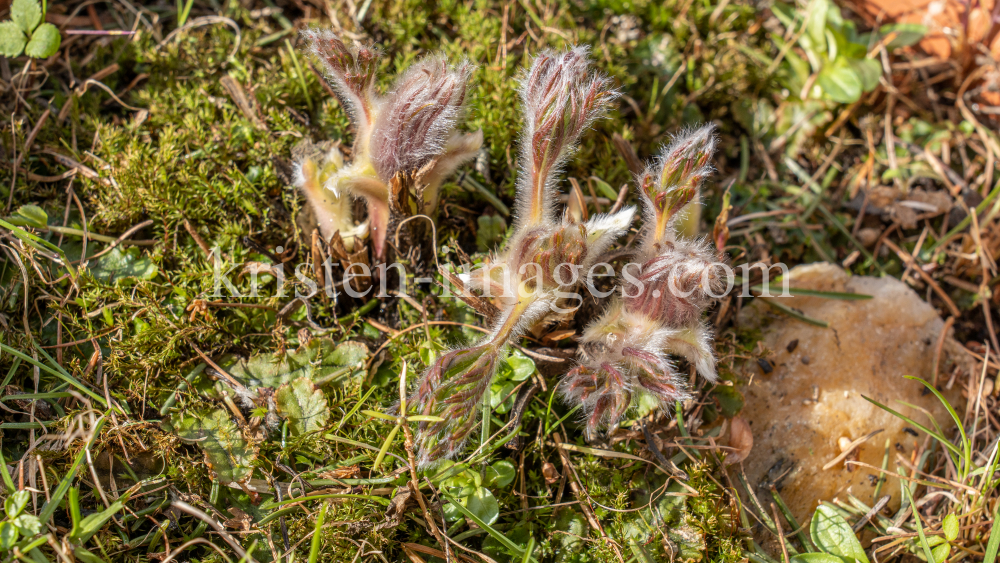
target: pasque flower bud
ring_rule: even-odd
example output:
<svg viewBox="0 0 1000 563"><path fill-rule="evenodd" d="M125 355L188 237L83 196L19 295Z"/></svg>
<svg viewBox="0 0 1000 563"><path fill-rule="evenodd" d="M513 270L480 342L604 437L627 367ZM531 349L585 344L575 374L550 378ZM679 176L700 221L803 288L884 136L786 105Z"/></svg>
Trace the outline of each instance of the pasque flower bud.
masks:
<svg viewBox="0 0 1000 563"><path fill-rule="evenodd" d="M400 76L387 94L380 96L374 91L380 55L374 47L362 46L349 47L332 31L308 30L301 32L311 52L323 65L327 80L350 115L356 131L351 162L328 179L324 186L336 198L351 196L363 198L368 206L368 225L376 257L383 257L390 212L390 181L399 173L412 174L421 185L424 198L421 209L410 209L412 213L431 213L437 208L439 186L462 164L475 156L482 144L482 132L463 134L457 130L465 114L468 84L473 68L467 61L451 68L441 57L431 57L417 63Z"/></svg>
<svg viewBox="0 0 1000 563"><path fill-rule="evenodd" d="M673 357L685 358L704 378L717 381L716 362L711 345L711 334L700 318L710 303L726 291L727 272L720 256L705 242L681 238L676 231L677 216L681 209L698 199L700 183L712 171L709 163L715 144L711 125L676 138L638 178L646 223L643 238L637 253L638 271L632 273L635 283L626 285L601 317L589 325L581 339L579 366L570 371L561 384L562 395L569 401L581 404L587 414L587 433L593 436L600 427L617 424L641 393L650 395L664 407L688 397L685 380L676 371Z"/></svg>
<svg viewBox="0 0 1000 563"><path fill-rule="evenodd" d="M525 119L516 200L518 215L514 231L503 250L465 277L466 287L493 299L500 312L491 333L475 346L448 352L426 371L409 403L421 414L442 417L443 422L421 424L417 437L421 465L457 453L474 430L482 401L509 343L563 304L564 296L577 288L579 271L586 271L631 224L635 211L631 207L611 216L601 215L581 224L565 214L562 222L555 220L553 205L557 192L555 178L562 163L575 148L581 133L596 119L604 115L610 102L617 96L608 79L591 72L585 47L561 53L546 52L536 57L520 88Z"/></svg>

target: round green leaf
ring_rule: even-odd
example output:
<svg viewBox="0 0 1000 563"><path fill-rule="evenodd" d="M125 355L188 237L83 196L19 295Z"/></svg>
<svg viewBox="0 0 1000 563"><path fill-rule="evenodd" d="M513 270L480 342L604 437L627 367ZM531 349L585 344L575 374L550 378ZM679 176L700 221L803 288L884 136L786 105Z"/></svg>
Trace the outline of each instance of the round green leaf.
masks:
<svg viewBox="0 0 1000 563"><path fill-rule="evenodd" d="M872 91L878 84L882 73L882 68L878 61L868 58L857 60L852 60L850 64L851 68L856 72L861 82L863 91L868 92Z"/></svg>
<svg viewBox="0 0 1000 563"><path fill-rule="evenodd" d="M464 515L456 507L454 503L449 502L442 505L442 511L445 519L449 522L453 522L458 520Z"/></svg>
<svg viewBox="0 0 1000 563"><path fill-rule="evenodd" d="M840 58L833 64L823 68L817 77L817 83L829 99L841 103L852 103L860 99L862 91L862 83L857 73Z"/></svg>
<svg viewBox="0 0 1000 563"><path fill-rule="evenodd" d="M16 213L7 219L9 223L19 226L27 226L42 229L46 228L48 223L48 218L46 212L38 206L32 205L22 205Z"/></svg>
<svg viewBox="0 0 1000 563"><path fill-rule="evenodd" d="M500 488L504 488L514 480L516 472L513 463L507 460L501 460L485 468L485 474L484 485L488 487L492 486Z"/></svg>
<svg viewBox="0 0 1000 563"><path fill-rule="evenodd" d="M894 38L885 45L890 50L902 47L910 46L918 42L926 35L928 28L924 25L913 23L895 23L882 26L879 30L879 36L884 37L889 35L889 33L895 32L896 34Z"/></svg>
<svg viewBox="0 0 1000 563"><path fill-rule="evenodd" d="M851 527L843 517L834 509L826 505L822 505L817 508L811 521L810 532L813 541L820 549L829 554L839 556L851 561L857 560L861 563L869 563L867 556Z"/></svg>
<svg viewBox="0 0 1000 563"><path fill-rule="evenodd" d="M42 16L40 4L37 0L14 0L11 5L10 12L11 20L26 34L30 34L38 25L41 21Z"/></svg>
<svg viewBox="0 0 1000 563"><path fill-rule="evenodd" d="M507 412L511 409L516 398L516 393L513 392L515 387L512 382L508 382L499 389L492 389L491 398L491 405L497 414L503 414Z"/></svg>
<svg viewBox="0 0 1000 563"><path fill-rule="evenodd" d="M534 373L536 366L533 360L519 351L516 351L508 357L507 362L513 373L510 378L513 381L522 381L528 378Z"/></svg>
<svg viewBox="0 0 1000 563"><path fill-rule="evenodd" d="M36 29L32 35L30 40L25 48L25 53L29 56L35 58L46 58L55 54L59 49L61 42L61 38L58 29L53 25L48 23L44 23Z"/></svg>
<svg viewBox="0 0 1000 563"><path fill-rule="evenodd" d="M488 525L492 524L497 520L499 513L499 505L495 498L487 488L480 488L467 498L467 509Z"/></svg>
<svg viewBox="0 0 1000 563"><path fill-rule="evenodd" d="M17 541L19 536L19 533L16 527L10 521L0 522L0 549L10 550Z"/></svg>
<svg viewBox="0 0 1000 563"><path fill-rule="evenodd" d="M934 563L943 563L948 557L950 555L951 545L946 543L936 547L932 551L932 555L934 559Z"/></svg>
<svg viewBox="0 0 1000 563"><path fill-rule="evenodd" d="M158 268L150 258L143 256L141 250L137 247L132 247L121 251L120 247L116 247L89 266L91 274L96 278L107 283L111 283L132 278L147 280L154 278L158 272Z"/></svg>
<svg viewBox="0 0 1000 563"><path fill-rule="evenodd" d="M30 493L25 490L21 490L14 493L7 498L4 504L4 508L8 518L13 519L17 517L22 512L30 498Z"/></svg>
<svg viewBox="0 0 1000 563"><path fill-rule="evenodd" d="M16 23L9 21L0 22L0 55L10 58L18 57L22 52L28 40L25 35L20 29Z"/></svg>
<svg viewBox="0 0 1000 563"><path fill-rule="evenodd" d="M31 537L41 532L41 523L37 517L31 514L22 514L13 520L13 523L17 528L22 536Z"/></svg>
<svg viewBox="0 0 1000 563"><path fill-rule="evenodd" d="M944 519L942 525L943 530L948 541L955 541L958 537L960 530L958 518L953 514L948 514Z"/></svg>

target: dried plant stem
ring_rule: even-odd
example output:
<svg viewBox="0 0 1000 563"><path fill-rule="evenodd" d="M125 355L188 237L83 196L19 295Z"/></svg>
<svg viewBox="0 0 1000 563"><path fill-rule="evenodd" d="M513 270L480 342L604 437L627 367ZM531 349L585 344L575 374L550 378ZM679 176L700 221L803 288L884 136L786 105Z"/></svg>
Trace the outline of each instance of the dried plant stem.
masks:
<svg viewBox="0 0 1000 563"><path fill-rule="evenodd" d="M921 277L943 301L953 316L957 317L961 317L961 313L953 301L934 279L919 266L915 266L912 270L918 273ZM887 238L881 241L897 254L906 265L916 261L914 257Z"/></svg>
<svg viewBox="0 0 1000 563"><path fill-rule="evenodd" d="M222 525L206 513L195 507L185 502L176 500L171 503L172 507L186 513L199 519L211 526L236 552L240 557L245 559L250 563L258 563L255 559L243 549L241 545L228 533Z"/></svg>
<svg viewBox="0 0 1000 563"><path fill-rule="evenodd" d="M554 432L552 437L564 469L564 474L570 474L569 484L574 493L577 498L590 526L599 531L602 537L612 548L620 561L625 561L616 543L610 540L600 523L597 519L589 500L589 496L580 486L578 482L578 477L567 452L562 446L562 438L559 432Z"/></svg>
<svg viewBox="0 0 1000 563"><path fill-rule="evenodd" d="M420 489L415 455L413 446L414 442L413 435L408 423L402 424L405 439L404 444L407 456L411 479L409 483L409 487L411 491L416 498L424 517L431 532L444 549L446 561L451 561L448 545L443 536L427 506L426 501Z"/></svg>

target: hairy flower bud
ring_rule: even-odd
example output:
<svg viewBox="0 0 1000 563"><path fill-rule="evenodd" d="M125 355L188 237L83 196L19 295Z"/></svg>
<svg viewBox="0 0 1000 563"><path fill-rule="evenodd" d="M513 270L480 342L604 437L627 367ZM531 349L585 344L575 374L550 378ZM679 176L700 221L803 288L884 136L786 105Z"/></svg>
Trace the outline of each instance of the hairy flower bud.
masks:
<svg viewBox="0 0 1000 563"><path fill-rule="evenodd" d="M518 183L518 221L525 225L538 225L550 221L554 196L553 182L555 175L567 157L575 148L581 134L593 121L603 116L618 95L608 78L591 71L587 47L579 47L560 53L545 52L535 57L531 69L521 81L521 95L525 118L525 128L521 145L521 171Z"/></svg>
<svg viewBox="0 0 1000 563"><path fill-rule="evenodd" d="M612 215L599 215L586 222L577 222L568 216L559 224L549 215L556 190L554 179L561 163L575 147L580 135L593 120L601 116L618 93L610 89L608 80L591 72L585 47L562 53L545 53L536 57L520 88L527 126L521 143L522 163L519 173L517 199L519 218L514 231L503 251L464 277L466 288L483 293L484 297L493 299L500 315L493 333L475 346L449 352L426 371L410 404L421 414L443 417L443 422L421 424L417 437L422 465L457 453L473 429L483 397L495 374L497 359L511 340L561 307L580 283L580 271L585 271L631 224L636 210L630 207Z"/></svg>
<svg viewBox="0 0 1000 563"><path fill-rule="evenodd" d="M677 218L680 211L698 199L701 182L713 171L710 161L715 149L714 125L708 125L677 136L670 145L663 149L656 159L639 177L638 182L644 206L648 232L644 244L647 249L672 238L676 234L670 227Z"/></svg>
<svg viewBox="0 0 1000 563"><path fill-rule="evenodd" d="M308 30L301 32L311 52L320 60L326 70L325 76L350 114L357 133L351 163L329 178L324 187L338 195L346 192L367 202L371 235L376 258L383 255L390 213L390 182L400 173L413 175L420 184L424 201L413 213L433 213L437 206L439 185L463 163L473 158L482 145L482 132L464 134L456 130L465 114L468 84L473 68L467 61L452 69L442 58L432 57L417 63L403 74L385 96L377 96L374 86L380 56L374 48L365 46L348 47L331 31Z"/></svg>
<svg viewBox="0 0 1000 563"><path fill-rule="evenodd" d="M378 50L371 46L357 45L349 47L331 30L303 30L301 35L308 45L308 49L323 65L327 80L337 94L340 102L350 114L358 131L357 140L366 139L371 126L375 118L375 96L374 87L380 56Z"/></svg>
<svg viewBox="0 0 1000 563"><path fill-rule="evenodd" d="M379 110L370 144L372 162L378 175L383 178L391 178L400 172L418 170L441 153L465 110L468 81L474 68L466 61L452 69L439 57L425 59L412 66L399 78Z"/></svg>
<svg viewBox="0 0 1000 563"><path fill-rule="evenodd" d="M696 241L676 240L660 254L643 263L636 279L643 284L642 289L634 294L625 293L624 302L627 310L645 313L649 318L656 319L668 326L677 327L687 326L699 319L702 313L715 298L721 295L725 288L727 272L726 267L706 244Z"/></svg>
<svg viewBox="0 0 1000 563"><path fill-rule="evenodd" d="M585 409L588 435L593 436L599 427L616 425L641 394L651 396L664 408L689 396L684 379L677 374L671 356L685 358L706 380L717 381L716 362L711 345L711 334L701 320L704 311L727 287L728 269L707 243L679 238L675 219L681 209L697 200L699 186L711 169L709 162L714 150L712 127L708 126L677 138L638 179L647 223L643 243L637 254L640 261L635 285L626 285L602 316L588 326L581 339L579 366L570 371L559 387L567 401L579 403Z"/></svg>

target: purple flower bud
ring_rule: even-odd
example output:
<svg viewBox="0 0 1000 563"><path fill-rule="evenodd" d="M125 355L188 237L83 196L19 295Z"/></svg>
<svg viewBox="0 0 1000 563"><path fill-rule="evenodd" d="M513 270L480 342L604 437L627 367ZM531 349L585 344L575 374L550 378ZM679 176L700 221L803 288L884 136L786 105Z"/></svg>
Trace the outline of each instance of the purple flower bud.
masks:
<svg viewBox="0 0 1000 563"><path fill-rule="evenodd" d="M709 246L701 242L680 240L669 244L661 253L642 264L637 280L642 283L641 290L634 293L625 292L624 300L626 309L631 312L640 312L668 327L685 327L698 320L711 302L726 289L728 272L726 266Z"/></svg>
<svg viewBox="0 0 1000 563"><path fill-rule="evenodd" d="M552 185L555 174L568 156L575 148L580 135L592 122L604 115L618 94L611 86L611 79L591 71L587 47L579 47L560 53L545 52L535 57L531 68L521 82L521 95L525 118L525 128L521 144L521 171L518 182L518 199L519 221L527 225L541 224L550 220L554 189Z"/></svg>
<svg viewBox="0 0 1000 563"><path fill-rule="evenodd" d="M491 383L496 371L500 350L488 344L471 348L454 350L439 358L423 375L413 396L408 399L408 404L413 404L418 414L442 417L442 421L423 421L418 424L417 441L419 464L425 466L439 459L451 457L461 450L475 428L483 398Z"/></svg>
<svg viewBox="0 0 1000 563"><path fill-rule="evenodd" d="M455 134L456 128L464 113L467 97L468 81L474 68L469 62L463 62L452 70L442 58L427 58L409 68L399 79L380 105L370 141L371 161L379 177L386 181L400 172L415 173L437 157L444 155L448 144ZM461 147L468 153L467 147Z"/></svg>
<svg viewBox="0 0 1000 563"><path fill-rule="evenodd" d="M713 171L710 161L715 149L714 125L707 125L698 129L678 135L671 144L663 149L653 164L647 167L638 180L640 194L643 201L650 232L645 243L650 245L673 239L674 233L668 229L680 210L698 198L701 182Z"/></svg>
<svg viewBox="0 0 1000 563"><path fill-rule="evenodd" d="M374 47L355 45L349 48L332 30L302 30L301 36L308 44L308 50L322 62L325 69L325 76L345 108L350 113L359 132L358 138L364 138L374 119L374 83L380 57L380 53Z"/></svg>

